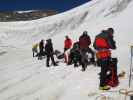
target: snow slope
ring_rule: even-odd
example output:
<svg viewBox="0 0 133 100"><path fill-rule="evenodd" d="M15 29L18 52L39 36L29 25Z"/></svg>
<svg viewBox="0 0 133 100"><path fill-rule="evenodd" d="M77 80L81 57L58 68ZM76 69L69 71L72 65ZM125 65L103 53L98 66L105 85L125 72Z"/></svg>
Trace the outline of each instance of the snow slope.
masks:
<svg viewBox="0 0 133 100"><path fill-rule="evenodd" d="M118 90L122 88L128 88L128 80L130 61L130 47L133 43L133 36L132 31L133 33L132 22L133 14L131 13L133 9L133 0L94 0L83 5L66 12L45 18L30 21L18 22L0 22L0 100L95 100L96 96L100 95L98 88L99 81L97 73L99 73L100 69L96 67L92 66L88 66L86 72L81 72L81 67L74 69L73 66L67 66L63 63L60 63L58 67L45 68L45 60L39 61L36 59L32 58L31 48L32 44L39 41L43 38L43 39L52 38L53 42L54 48L63 51L63 45L64 37L67 33L74 41L78 40L79 35L85 30L87 30L93 41L96 34L98 34L100 31L109 27L113 27L115 30L115 39L117 43L117 50L112 51L113 57L118 57L119 61L118 68L118 73L122 70L126 70L126 77L120 80L120 86L119 86L113 90ZM124 96L117 93L106 93L103 95L108 95L115 100L124 100ZM89 92L91 95L88 96Z"/></svg>

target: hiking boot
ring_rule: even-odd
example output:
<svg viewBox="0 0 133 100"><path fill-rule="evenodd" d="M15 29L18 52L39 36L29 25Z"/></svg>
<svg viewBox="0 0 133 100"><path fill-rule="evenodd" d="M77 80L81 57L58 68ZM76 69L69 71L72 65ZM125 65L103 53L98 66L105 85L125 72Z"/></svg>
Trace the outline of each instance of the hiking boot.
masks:
<svg viewBox="0 0 133 100"><path fill-rule="evenodd" d="M96 62L94 58L90 58L90 64L92 64L96 66Z"/></svg>
<svg viewBox="0 0 133 100"><path fill-rule="evenodd" d="M110 88L110 87L106 85L104 86L100 86L99 89L102 90L109 90Z"/></svg>
<svg viewBox="0 0 133 100"><path fill-rule="evenodd" d="M77 62L75 65L74 63L74 67L78 67L78 66Z"/></svg>
<svg viewBox="0 0 133 100"><path fill-rule="evenodd" d="M82 68L82 71L85 71L85 68Z"/></svg>
<svg viewBox="0 0 133 100"><path fill-rule="evenodd" d="M57 62L56 64L55 62L54 66L58 66Z"/></svg>
<svg viewBox="0 0 133 100"><path fill-rule="evenodd" d="M70 61L68 61L67 65L72 65L72 62Z"/></svg>
<svg viewBox="0 0 133 100"><path fill-rule="evenodd" d="M38 60L42 60L42 57L38 57Z"/></svg>

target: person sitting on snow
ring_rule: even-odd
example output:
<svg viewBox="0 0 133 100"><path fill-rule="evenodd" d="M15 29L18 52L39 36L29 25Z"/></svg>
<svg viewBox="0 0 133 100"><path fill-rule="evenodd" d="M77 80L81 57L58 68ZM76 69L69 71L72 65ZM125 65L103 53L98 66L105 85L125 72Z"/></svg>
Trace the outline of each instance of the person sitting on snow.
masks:
<svg viewBox="0 0 133 100"><path fill-rule="evenodd" d="M74 63L74 67L79 67L77 66L81 64L80 60L81 62L81 58L80 51L79 42L78 41L74 43L72 49L70 51L68 63L68 65L70 65Z"/></svg>

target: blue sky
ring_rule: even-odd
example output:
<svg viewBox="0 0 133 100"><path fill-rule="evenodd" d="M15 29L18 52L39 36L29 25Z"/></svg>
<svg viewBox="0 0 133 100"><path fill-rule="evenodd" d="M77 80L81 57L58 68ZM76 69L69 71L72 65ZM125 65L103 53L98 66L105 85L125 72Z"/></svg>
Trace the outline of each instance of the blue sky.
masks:
<svg viewBox="0 0 133 100"><path fill-rule="evenodd" d="M0 0L0 9L1 11L6 10L30 10L41 9L56 10L58 12L63 12L69 9L73 8L82 4L91 0Z"/></svg>

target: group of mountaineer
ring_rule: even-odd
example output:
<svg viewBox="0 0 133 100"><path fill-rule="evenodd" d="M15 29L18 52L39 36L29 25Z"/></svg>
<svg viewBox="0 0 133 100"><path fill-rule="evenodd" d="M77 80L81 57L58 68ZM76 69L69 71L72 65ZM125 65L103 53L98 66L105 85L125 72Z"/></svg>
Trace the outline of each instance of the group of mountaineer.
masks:
<svg viewBox="0 0 133 100"><path fill-rule="evenodd" d="M36 57L37 55L39 61L40 60L45 56L47 57L46 64L47 67L50 67L49 63L50 59L52 60L52 64L55 66L57 66L57 64L54 59L54 51L53 46L52 39L48 39L47 38L46 43L44 47L44 40L42 39L39 43L38 45L38 43L33 45L32 49L33 53L33 57ZM39 52L38 50L37 46L38 48L39 46Z"/></svg>
<svg viewBox="0 0 133 100"><path fill-rule="evenodd" d="M87 67L88 64L93 64L101 67L101 72L99 73L100 77L100 84L99 86L100 90L107 90L111 88L109 87L114 87L118 85L117 68L117 58L112 58L111 55L111 49L116 49L116 43L113 38L114 30L113 28L109 28L105 30L102 30L95 38L93 45L95 51L90 48L90 44L92 43L90 37L87 32L88 31L84 31L82 35L79 38L79 40L73 43L72 39L67 35L66 37L65 35L64 46L64 51L62 54L60 51L56 50L54 52L53 46L52 39L47 39L45 45L44 44L44 40L41 40L39 44L35 44L32 49L33 53L33 57L36 56L38 56L38 59L42 59L43 56L46 56L46 66L49 67L50 67L49 62L51 58L52 63L54 66L58 66L54 58L54 55L56 55L58 59L59 58L64 59L64 63L65 63L68 65L74 64L74 67L82 66L82 71L85 71ZM89 58L88 59L88 54L91 54L91 57ZM37 47L39 47L39 51L38 53ZM36 55L35 54L36 51Z"/></svg>

